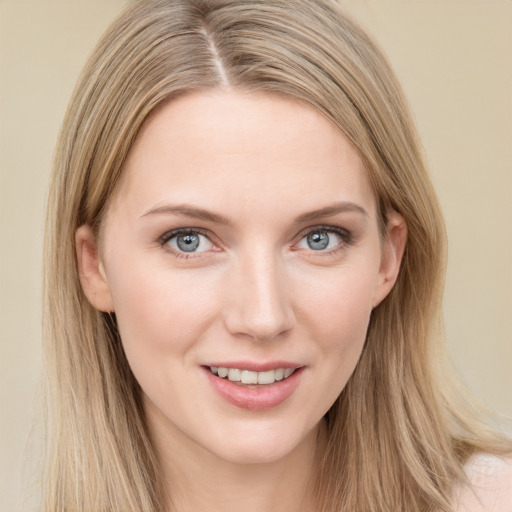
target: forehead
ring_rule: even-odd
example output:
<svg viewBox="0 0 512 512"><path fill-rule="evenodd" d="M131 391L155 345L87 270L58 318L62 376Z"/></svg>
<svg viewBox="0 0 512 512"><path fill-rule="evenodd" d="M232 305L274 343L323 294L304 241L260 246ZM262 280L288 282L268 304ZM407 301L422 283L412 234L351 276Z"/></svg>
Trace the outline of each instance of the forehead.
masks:
<svg viewBox="0 0 512 512"><path fill-rule="evenodd" d="M314 209L321 203L332 203L347 200L363 202L370 210L374 208L373 196L366 171L357 151L339 129L314 108L294 99L266 93L247 93L229 90L216 90L191 93L169 102L153 113L143 126L128 156L116 196L120 200L130 201L130 208L140 211L167 201L193 203L200 201L203 208L226 208L238 202L238 214L245 208L268 210L271 215L280 215L292 209Z"/></svg>

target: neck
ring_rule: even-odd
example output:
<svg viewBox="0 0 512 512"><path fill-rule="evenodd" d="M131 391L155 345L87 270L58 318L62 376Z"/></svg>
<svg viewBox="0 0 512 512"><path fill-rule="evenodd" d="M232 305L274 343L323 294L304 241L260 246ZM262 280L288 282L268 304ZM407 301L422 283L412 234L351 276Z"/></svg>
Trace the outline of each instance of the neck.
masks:
<svg viewBox="0 0 512 512"><path fill-rule="evenodd" d="M259 463L236 463L222 459L198 446L188 439L165 438L157 432L153 432L154 441L161 464L170 505L165 509L170 512L201 512L205 510L212 512L261 512L261 510L271 510L275 512L310 512L315 509L313 488L318 469L319 460L325 441L325 426L322 424L309 433L295 449L284 457L274 461Z"/></svg>

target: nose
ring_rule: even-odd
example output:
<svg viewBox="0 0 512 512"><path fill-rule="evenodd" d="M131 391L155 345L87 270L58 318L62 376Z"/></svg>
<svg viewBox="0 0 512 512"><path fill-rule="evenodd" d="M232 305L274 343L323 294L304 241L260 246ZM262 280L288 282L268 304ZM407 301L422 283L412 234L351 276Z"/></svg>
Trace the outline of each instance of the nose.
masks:
<svg viewBox="0 0 512 512"><path fill-rule="evenodd" d="M239 259L236 266L229 279L228 306L225 311L225 323L228 330L231 334L259 341L265 341L277 338L291 330L294 324L295 318L290 298L290 293L283 265L279 258L270 251L259 250L254 252L249 256Z"/></svg>

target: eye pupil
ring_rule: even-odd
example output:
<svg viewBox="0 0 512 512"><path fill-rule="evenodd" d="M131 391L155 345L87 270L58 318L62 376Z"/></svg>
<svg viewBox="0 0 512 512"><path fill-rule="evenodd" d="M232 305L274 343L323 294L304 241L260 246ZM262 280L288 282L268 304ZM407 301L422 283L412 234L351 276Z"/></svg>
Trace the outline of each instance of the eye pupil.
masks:
<svg viewBox="0 0 512 512"><path fill-rule="evenodd" d="M328 246L329 242L329 236L327 232L323 231L317 231L312 233L307 236L307 243L309 247L314 250L320 250L324 249Z"/></svg>
<svg viewBox="0 0 512 512"><path fill-rule="evenodd" d="M176 242L179 249L185 252L191 252L195 251L198 247L200 242L199 236L194 234L185 234L177 237Z"/></svg>

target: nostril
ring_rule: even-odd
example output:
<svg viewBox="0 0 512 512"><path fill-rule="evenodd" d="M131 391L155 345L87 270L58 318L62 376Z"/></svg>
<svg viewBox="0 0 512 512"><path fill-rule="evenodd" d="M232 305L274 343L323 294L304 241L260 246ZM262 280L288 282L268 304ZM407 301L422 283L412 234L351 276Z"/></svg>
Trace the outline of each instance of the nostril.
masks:
<svg viewBox="0 0 512 512"><path fill-rule="evenodd" d="M251 339L258 342L263 342L285 337L292 327L291 323L284 318L276 318L271 321L267 321L243 318L236 322L231 321L227 329L233 334Z"/></svg>
<svg viewBox="0 0 512 512"><path fill-rule="evenodd" d="M225 323L228 331L234 335L247 337L255 341L265 341L283 337L294 326L295 318L285 286L286 269L282 267L282 263L275 255L273 247L264 247L260 245L256 251L245 253L238 261L238 266L231 275L229 303L225 310Z"/></svg>

